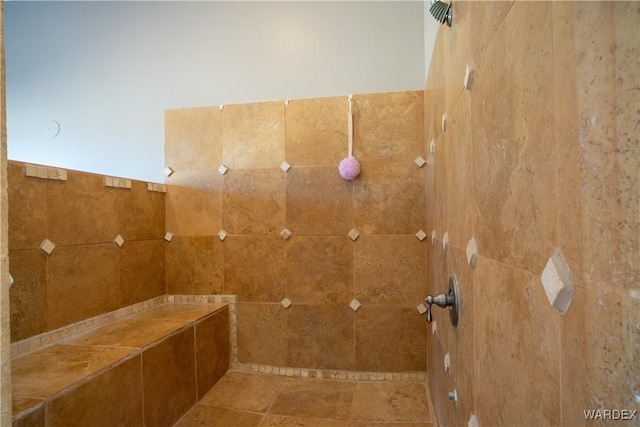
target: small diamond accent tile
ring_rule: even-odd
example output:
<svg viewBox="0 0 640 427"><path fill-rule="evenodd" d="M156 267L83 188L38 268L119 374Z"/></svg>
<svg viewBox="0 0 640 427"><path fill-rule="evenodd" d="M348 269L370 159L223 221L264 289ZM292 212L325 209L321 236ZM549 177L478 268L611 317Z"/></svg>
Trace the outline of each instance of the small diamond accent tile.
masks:
<svg viewBox="0 0 640 427"><path fill-rule="evenodd" d="M121 235L117 235L114 239L114 243L118 245L118 247L122 247L122 246L124 243L125 242Z"/></svg>
<svg viewBox="0 0 640 427"><path fill-rule="evenodd" d="M359 233L354 229L352 229L348 234L349 237L354 241L359 237Z"/></svg>
<svg viewBox="0 0 640 427"><path fill-rule="evenodd" d="M416 237L421 241L423 241L427 236L427 234L421 229L416 233Z"/></svg>
<svg viewBox="0 0 640 427"><path fill-rule="evenodd" d="M288 240L291 237L292 233L286 228L282 230L280 234L281 236L284 240Z"/></svg>
<svg viewBox="0 0 640 427"><path fill-rule="evenodd" d="M219 166L218 171L221 175L224 175L228 170L228 168L223 164Z"/></svg>
<svg viewBox="0 0 640 427"><path fill-rule="evenodd" d="M358 300L354 298L350 303L349 305L351 309L355 312L359 309L362 305Z"/></svg>
<svg viewBox="0 0 640 427"><path fill-rule="evenodd" d="M422 168L426 163L426 161L422 156L418 156L414 161L418 167Z"/></svg>
<svg viewBox="0 0 640 427"><path fill-rule="evenodd" d="M443 250L447 250L449 246L449 236L448 232L445 232L443 236L443 243L442 241Z"/></svg>
<svg viewBox="0 0 640 427"><path fill-rule="evenodd" d="M169 242L173 239L174 235L170 232L167 232L164 237L164 241L165 240Z"/></svg>
<svg viewBox="0 0 640 427"><path fill-rule="evenodd" d="M284 298L280 303L285 309L290 307L292 305L292 301L288 298Z"/></svg>
<svg viewBox="0 0 640 427"><path fill-rule="evenodd" d="M51 254L55 248L56 246L53 242L48 239L46 239L40 244L39 248L47 254Z"/></svg>
<svg viewBox="0 0 640 427"><path fill-rule="evenodd" d="M174 172L174 170L170 167L166 167L164 170L164 174L166 177L170 177Z"/></svg>
<svg viewBox="0 0 640 427"><path fill-rule="evenodd" d="M280 165L281 170L286 173L291 167L291 165L285 161Z"/></svg>
<svg viewBox="0 0 640 427"><path fill-rule="evenodd" d="M550 304L563 315L570 306L575 289L573 277L565 259L560 250L556 249L546 265L541 276L541 281Z"/></svg>
<svg viewBox="0 0 640 427"><path fill-rule="evenodd" d="M471 87L475 70L475 65L473 61L472 61L466 65L465 73L464 78L464 88L471 91Z"/></svg>
<svg viewBox="0 0 640 427"><path fill-rule="evenodd" d="M478 254L478 250L477 243L474 237L472 237L469 241L466 250L467 260L469 265L473 268L475 268L477 264Z"/></svg>
<svg viewBox="0 0 640 427"><path fill-rule="evenodd" d="M421 315L425 313L426 313L427 310L425 306L421 302L416 308L419 314Z"/></svg>
<svg viewBox="0 0 640 427"><path fill-rule="evenodd" d="M228 235L226 231L225 230L221 230L218 234L219 239L223 242Z"/></svg>

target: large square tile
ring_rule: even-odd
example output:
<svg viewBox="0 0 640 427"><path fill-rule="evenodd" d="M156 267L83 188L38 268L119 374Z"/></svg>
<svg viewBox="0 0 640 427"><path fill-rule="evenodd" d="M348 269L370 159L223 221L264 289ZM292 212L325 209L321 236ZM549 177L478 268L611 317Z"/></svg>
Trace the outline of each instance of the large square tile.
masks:
<svg viewBox="0 0 640 427"><path fill-rule="evenodd" d="M301 236L293 235L286 244L286 258L287 296L297 304L348 304L353 297L353 242L346 236Z"/></svg>
<svg viewBox="0 0 640 427"><path fill-rule="evenodd" d="M346 235L353 226L353 183L342 179L336 166L329 166L325 167L293 167L287 173L287 186L286 205L287 227L295 234Z"/></svg>
<svg viewBox="0 0 640 427"><path fill-rule="evenodd" d="M224 244L224 273L225 277L224 288L225 293L238 295L240 301L269 302L277 302L285 298L285 241L279 236L232 236L225 239Z"/></svg>
<svg viewBox="0 0 640 427"><path fill-rule="evenodd" d="M329 98L321 98L290 100L286 108L286 158L289 163L295 166L333 166L336 170L341 159L347 156L348 130L347 120L348 110L348 97L331 97Z"/></svg>
<svg viewBox="0 0 640 427"><path fill-rule="evenodd" d="M280 101L259 103L232 105L225 105L222 115L223 125L223 160L225 165L232 170L238 169L277 168L285 159L285 128L284 124L285 112L284 102Z"/></svg>
<svg viewBox="0 0 640 427"><path fill-rule="evenodd" d="M47 325L50 330L118 309L120 300L119 267L119 257L117 245L111 243L104 244L73 246L58 246L48 258L47 307L48 320Z"/></svg>
<svg viewBox="0 0 640 427"><path fill-rule="evenodd" d="M285 226L285 202L286 192L285 173L279 168L267 169L229 170L224 177L223 214L223 226L227 233L234 235L277 235Z"/></svg>
<svg viewBox="0 0 640 427"><path fill-rule="evenodd" d="M165 148L165 165L176 171L189 170L216 170L222 161L222 122L219 107L203 107L165 110L164 120Z"/></svg>
<svg viewBox="0 0 640 427"><path fill-rule="evenodd" d="M362 234L414 234L419 230L425 227L424 221L425 213L425 177L424 170L418 167L414 162L409 163L392 163L370 164L363 165L360 177L354 184L354 226Z"/></svg>
<svg viewBox="0 0 640 427"><path fill-rule="evenodd" d="M353 103L354 125L354 156L363 162L412 162L417 156L424 156L424 112L423 91L397 92L355 95Z"/></svg>

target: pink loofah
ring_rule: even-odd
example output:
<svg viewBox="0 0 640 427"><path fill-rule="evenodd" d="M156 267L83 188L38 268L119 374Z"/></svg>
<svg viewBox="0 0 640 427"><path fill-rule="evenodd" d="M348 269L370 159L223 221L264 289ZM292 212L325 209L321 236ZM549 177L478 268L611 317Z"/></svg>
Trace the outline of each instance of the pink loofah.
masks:
<svg viewBox="0 0 640 427"><path fill-rule="evenodd" d="M339 172L342 177L347 180L353 180L357 177L360 172L360 165L358 160L354 157L347 157L342 160L339 165Z"/></svg>

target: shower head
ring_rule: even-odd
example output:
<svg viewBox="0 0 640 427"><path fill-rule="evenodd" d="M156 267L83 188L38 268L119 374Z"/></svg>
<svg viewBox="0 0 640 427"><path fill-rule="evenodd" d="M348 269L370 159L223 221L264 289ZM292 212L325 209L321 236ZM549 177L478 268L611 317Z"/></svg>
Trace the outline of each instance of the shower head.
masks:
<svg viewBox="0 0 640 427"><path fill-rule="evenodd" d="M433 16L436 20L442 24L447 24L447 26L451 27L452 19L452 3L445 3L439 0L431 3L430 11Z"/></svg>

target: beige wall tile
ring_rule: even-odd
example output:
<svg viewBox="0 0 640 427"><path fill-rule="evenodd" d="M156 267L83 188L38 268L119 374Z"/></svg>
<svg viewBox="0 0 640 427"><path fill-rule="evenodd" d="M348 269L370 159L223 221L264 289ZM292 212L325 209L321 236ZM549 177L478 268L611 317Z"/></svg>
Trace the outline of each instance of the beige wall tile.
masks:
<svg viewBox="0 0 640 427"><path fill-rule="evenodd" d="M355 370L354 321L354 311L346 304L335 306L301 305L294 302L293 306L287 309L287 362L286 366L322 369L338 369Z"/></svg>
<svg viewBox="0 0 640 427"><path fill-rule="evenodd" d="M348 304L353 297L353 242L346 236L301 236L293 235L286 244L286 262L287 296L296 303L303 304Z"/></svg>
<svg viewBox="0 0 640 427"><path fill-rule="evenodd" d="M287 340L285 332L287 328L286 311L280 304L250 303L241 302L238 306L238 361L242 363L250 363L280 366L287 366Z"/></svg>
<svg viewBox="0 0 640 427"><path fill-rule="evenodd" d="M40 244L47 237L47 181L35 178L25 177L24 167L23 163L9 162L7 170L8 190L8 202L11 207L8 214L9 249L17 249L38 248Z"/></svg>
<svg viewBox="0 0 640 427"><path fill-rule="evenodd" d="M500 261L517 265L536 273L541 269L552 252L557 238L556 226L557 214L555 166L556 152L553 128L553 87L548 83L553 79L551 9L544 3L522 2L514 5L489 47L482 68L478 70L472 106L472 122L474 191L478 213L475 230L478 238L483 244L484 254ZM504 52L527 52L526 55L504 55Z"/></svg>
<svg viewBox="0 0 640 427"><path fill-rule="evenodd" d="M363 371L390 371L394 372L411 371L422 371L426 369L426 329L424 318L420 316L414 308L409 308L363 305L356 314L356 339L356 369Z"/></svg>
<svg viewBox="0 0 640 427"><path fill-rule="evenodd" d="M260 103L232 105L225 106L222 116L223 124L223 152L224 164L231 169L264 168L277 168L285 159L285 129L284 125L285 111L284 102L279 101Z"/></svg>
<svg viewBox="0 0 640 427"><path fill-rule="evenodd" d="M48 224L47 237L57 245L66 245L111 242L118 233L118 206L117 202L119 193L131 191L126 189L104 187L102 176L69 171L67 181L47 181L47 218Z"/></svg>
<svg viewBox="0 0 640 427"><path fill-rule="evenodd" d="M165 241L161 239L141 241L127 241L119 250L120 299L120 307L131 305L166 293L165 276Z"/></svg>
<svg viewBox="0 0 640 427"><path fill-rule="evenodd" d="M447 272L444 285L438 292L447 293L449 277L454 273L458 281L460 305L458 328L454 329L450 322L448 310L444 310L439 307L434 307L434 311L441 310L443 315L441 321L438 321L438 336L447 334L449 339L447 343L447 352L449 352L452 370L450 375L455 382L458 395L458 400L456 404L457 420L457 425L465 425L471 415L475 410L475 367L477 359L474 340L475 332L474 289L476 285L474 271L467 263L466 253L464 249L452 248L447 255Z"/></svg>
<svg viewBox="0 0 640 427"><path fill-rule="evenodd" d="M584 248L582 267L594 281L638 289L640 254L639 220L640 188L639 174L640 162L637 127L638 88L630 89L627 78L637 74L637 55L640 33L636 24L624 37L617 27L618 20L624 28L627 24L623 16L629 13L637 15L638 5L629 3L610 8L603 4L575 4L575 46L578 111L578 141L580 149L581 171L582 222L585 232L582 237ZM635 51L635 59L625 57Z"/></svg>
<svg viewBox="0 0 640 427"><path fill-rule="evenodd" d="M638 406L633 396L637 396L637 382L640 377L640 350L637 345L631 344L640 342L640 333L637 327L640 322L640 299L632 297L624 290L607 290L589 286L577 288L570 307L563 317L562 328L562 388L563 392L562 411L564 425L580 425L585 423L584 410L609 408L614 409L634 409Z"/></svg>
<svg viewBox="0 0 640 427"><path fill-rule="evenodd" d="M432 202L442 206L442 214L441 221L442 233L448 232L450 237L450 245L464 249L473 233L473 220L475 211L473 202L474 198L473 187L473 145L471 137L471 96L468 91L464 91L459 97L455 107L448 114L448 120L447 131L443 133L440 148L445 158L445 164L440 166L439 184L442 191L437 194L440 198Z"/></svg>
<svg viewBox="0 0 640 427"><path fill-rule="evenodd" d="M118 247L112 243L105 244L80 246L57 247L48 259L48 269L49 279L47 287L48 330L54 329L119 308L120 294L118 260Z"/></svg>
<svg viewBox="0 0 640 427"><path fill-rule="evenodd" d="M368 164L363 168L359 180L354 183L354 226L362 234L415 234L419 229L424 228L425 200L424 188L425 178L424 169L419 168L413 163L406 163Z"/></svg>
<svg viewBox="0 0 640 427"><path fill-rule="evenodd" d="M276 169L265 169L231 170L226 173L224 178L223 213L223 227L230 234L278 234L285 226L285 196L286 192L285 173L278 168Z"/></svg>
<svg viewBox="0 0 640 427"><path fill-rule="evenodd" d="M73 426L82 427L92 425L143 425L142 396L142 373L140 356L136 356L108 370L89 381L55 398L47 403L47 426Z"/></svg>
<svg viewBox="0 0 640 427"><path fill-rule="evenodd" d="M209 236L217 234L222 226L222 197L223 179L217 171L207 171L205 172L193 172L181 174L172 182L178 182L180 186L176 185L169 185L166 194L166 230L177 236Z"/></svg>
<svg viewBox="0 0 640 427"><path fill-rule="evenodd" d="M403 162L413 161L419 155L424 156L424 110L423 91L410 91L408 92L399 92L357 95L353 99L354 131L354 156L362 162L378 162L382 161Z"/></svg>
<svg viewBox="0 0 640 427"><path fill-rule="evenodd" d="M159 344L144 351L142 356L143 376L144 426L171 426L196 403L196 377L194 331L191 327L164 340Z"/></svg>
<svg viewBox="0 0 640 427"><path fill-rule="evenodd" d="M421 303L426 295L425 248L426 241L421 243L415 236L361 236L354 244L354 255L355 281L354 288L355 296L362 304L391 305L410 307L414 307Z"/></svg>
<svg viewBox="0 0 640 427"><path fill-rule="evenodd" d="M558 211L558 241L565 257L573 261L571 267L574 274L581 276L583 253L584 230L582 221L583 203L580 188L582 184L582 151L578 137L578 126L577 83L575 74L566 71L576 69L575 18L575 2L553 2L553 16L554 106L555 123L554 128L557 147L557 159L556 163Z"/></svg>
<svg viewBox="0 0 640 427"><path fill-rule="evenodd" d="M164 193L148 191L146 183L138 181L132 181L132 187L130 191L124 192L118 192L118 232L125 240L158 239L163 237L165 233L165 197Z"/></svg>
<svg viewBox="0 0 640 427"><path fill-rule="evenodd" d="M348 97L332 97L295 100L290 100L286 108L286 161L294 166L332 166L336 168L340 161L347 156L348 142Z"/></svg>
<svg viewBox="0 0 640 427"><path fill-rule="evenodd" d="M222 162L222 112L217 107L205 107L165 110L165 165L170 167L175 171L216 170Z"/></svg>
<svg viewBox="0 0 640 427"><path fill-rule="evenodd" d="M472 57L477 66L483 63L485 52L491 43L506 16L515 2L511 0L509 1L470 1L470 16L474 18L470 20L469 26L472 36L471 40L472 44Z"/></svg>
<svg viewBox="0 0 640 427"><path fill-rule="evenodd" d="M343 180L336 167L292 167L287 174L287 190L286 201L287 227L295 234L346 235L353 227L353 182Z"/></svg>
<svg viewBox="0 0 640 427"><path fill-rule="evenodd" d="M445 100L445 110L440 113L447 112L451 118L451 112L459 97L465 91L464 86L464 78L466 70L466 66L472 59L472 46L475 35L472 31L472 19L476 17L471 14L471 1L462 1L457 3L453 7L455 24L441 33L442 36L441 41L444 54L441 59L444 61L443 67L447 70L444 74ZM493 7L490 13L495 13Z"/></svg>
<svg viewBox="0 0 640 427"><path fill-rule="evenodd" d="M279 236L234 236L226 238L223 244L224 248L224 294L237 294L240 301L280 302L285 296L285 241Z"/></svg>
<svg viewBox="0 0 640 427"><path fill-rule="evenodd" d="M478 263L474 279L474 318L476 322L475 335L476 348L477 403L476 412L480 425L524 425L539 424L560 425L560 333L561 319L559 313L549 304L539 277L483 257Z"/></svg>
<svg viewBox="0 0 640 427"><path fill-rule="evenodd" d="M14 282L10 289L11 329L11 341L15 342L47 331L47 285L46 256L38 248L29 250L10 251L9 256L11 272Z"/></svg>
<svg viewBox="0 0 640 427"><path fill-rule="evenodd" d="M198 236L196 237L174 237L171 242L165 242L166 272L166 286L168 294L223 294L223 269L224 265L222 244L216 236Z"/></svg>

